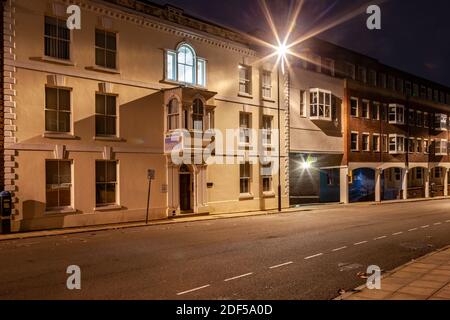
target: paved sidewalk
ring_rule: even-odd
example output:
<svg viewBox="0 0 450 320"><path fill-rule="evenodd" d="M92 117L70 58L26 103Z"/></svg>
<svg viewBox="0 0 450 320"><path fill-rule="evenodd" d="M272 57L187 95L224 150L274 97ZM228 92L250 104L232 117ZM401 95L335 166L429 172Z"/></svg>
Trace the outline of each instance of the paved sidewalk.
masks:
<svg viewBox="0 0 450 320"><path fill-rule="evenodd" d="M354 293L344 294L335 300L450 300L450 247L448 247L411 262L388 273L382 277L381 284L381 290L368 290L365 285L356 289Z"/></svg>

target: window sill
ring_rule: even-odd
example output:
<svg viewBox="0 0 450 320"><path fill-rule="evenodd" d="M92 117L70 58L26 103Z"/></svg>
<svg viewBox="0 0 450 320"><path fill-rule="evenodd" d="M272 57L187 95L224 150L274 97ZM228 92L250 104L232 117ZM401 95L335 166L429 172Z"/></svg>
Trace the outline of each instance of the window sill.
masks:
<svg viewBox="0 0 450 320"><path fill-rule="evenodd" d="M74 140L79 140L79 137L76 136L71 134L65 133L56 133L46 132L48 133L44 133L43 136L44 138L53 139L57 139Z"/></svg>
<svg viewBox="0 0 450 320"><path fill-rule="evenodd" d="M273 191L269 191L271 192L263 192L263 198L275 198L276 196L275 192Z"/></svg>
<svg viewBox="0 0 450 320"><path fill-rule="evenodd" d="M100 136L97 136L93 137L93 140L97 141L101 141L118 142L125 142L127 141L123 138L119 137L109 137L105 136L105 137Z"/></svg>
<svg viewBox="0 0 450 320"><path fill-rule="evenodd" d="M94 212L101 212L112 211L119 210L123 209L123 207L119 205L108 205L110 206L96 207L94 208Z"/></svg>
<svg viewBox="0 0 450 320"><path fill-rule="evenodd" d="M71 60L69 60L59 59L47 56L42 56L44 57L31 58L29 59L37 61L50 63L68 66L75 66L76 64Z"/></svg>
<svg viewBox="0 0 450 320"><path fill-rule="evenodd" d="M241 97L249 99L253 99L253 95L247 93L241 92L240 93L239 91L238 96Z"/></svg>
<svg viewBox="0 0 450 320"><path fill-rule="evenodd" d="M90 67L86 67L85 69L90 71L94 71L106 73L113 74L121 74L121 71L118 69L113 69L100 66L88 66Z"/></svg>
<svg viewBox="0 0 450 320"><path fill-rule="evenodd" d="M276 100L271 98L267 98L263 97L262 100L266 102L275 103L276 101Z"/></svg>
<svg viewBox="0 0 450 320"><path fill-rule="evenodd" d="M253 200L254 198L254 196L250 193L246 193L244 194L240 194L239 196L239 200Z"/></svg>
<svg viewBox="0 0 450 320"><path fill-rule="evenodd" d="M48 215L52 215L69 214L75 214L77 211L75 209L71 208L63 208L59 209L55 208L57 209L50 209L45 211L45 214Z"/></svg>
<svg viewBox="0 0 450 320"><path fill-rule="evenodd" d="M207 90L207 86L203 86L195 84L180 82L173 80L163 79L165 80L161 80L160 83L168 84L178 86L183 86L196 89L203 90Z"/></svg>

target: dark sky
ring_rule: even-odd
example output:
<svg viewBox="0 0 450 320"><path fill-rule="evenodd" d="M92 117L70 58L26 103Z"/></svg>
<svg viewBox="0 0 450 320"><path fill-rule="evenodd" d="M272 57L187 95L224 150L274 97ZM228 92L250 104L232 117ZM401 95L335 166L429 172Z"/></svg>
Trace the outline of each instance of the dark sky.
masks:
<svg viewBox="0 0 450 320"><path fill-rule="evenodd" d="M319 35L324 39L373 57L384 63L443 84L450 86L450 0L388 0L380 5L382 12L382 31L371 31L366 28L366 20L368 15L364 13L341 25ZM188 13L211 21L247 32L252 32L267 28L267 23L265 19L258 0L153 0L153 2L164 4L169 3L183 9ZM296 32L301 34L341 17L347 12L362 6L366 7L376 1L360 0L306 0L302 12L297 22ZM267 0L270 11L276 22L277 26L284 26L293 8L295 0Z"/></svg>

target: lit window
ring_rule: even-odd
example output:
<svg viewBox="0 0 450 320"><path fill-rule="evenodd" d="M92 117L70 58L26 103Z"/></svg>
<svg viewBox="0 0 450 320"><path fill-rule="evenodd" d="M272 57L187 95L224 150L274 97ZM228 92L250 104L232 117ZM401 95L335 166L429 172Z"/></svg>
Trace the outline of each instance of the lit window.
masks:
<svg viewBox="0 0 450 320"><path fill-rule="evenodd" d="M117 121L116 102L116 96L100 94L96 94L96 105L95 120L96 126L95 128L96 132L96 136L116 136L116 125Z"/></svg>
<svg viewBox="0 0 450 320"><path fill-rule="evenodd" d="M195 99L193 105L192 122L193 126L193 130L199 131L203 131L204 108L203 102L199 99Z"/></svg>
<svg viewBox="0 0 450 320"><path fill-rule="evenodd" d="M390 134L392 135L389 135L389 153L392 154L401 154L405 153L405 137L401 135L394 134Z"/></svg>
<svg viewBox="0 0 450 320"><path fill-rule="evenodd" d="M71 191L72 187L71 180L71 161L65 160L46 160L46 210L48 211L56 209L69 208L71 205Z"/></svg>
<svg viewBox="0 0 450 320"><path fill-rule="evenodd" d="M95 62L97 66L99 66L112 69L116 69L117 43L116 38L116 33L99 30L95 30Z"/></svg>
<svg viewBox="0 0 450 320"><path fill-rule="evenodd" d="M356 117L358 116L358 99L356 98L350 98L350 112L351 116Z"/></svg>
<svg viewBox="0 0 450 320"><path fill-rule="evenodd" d="M448 140L442 139L440 140L436 140L435 143L435 155L438 156L443 156L447 155L448 151L447 149L448 147Z"/></svg>
<svg viewBox="0 0 450 320"><path fill-rule="evenodd" d="M394 124L404 124L404 106L396 104L389 104L389 123Z"/></svg>
<svg viewBox="0 0 450 320"><path fill-rule="evenodd" d="M448 129L448 125L447 120L448 122L448 117L446 114L436 113L435 116L435 122L434 126L435 130L442 131L447 131Z"/></svg>
<svg viewBox="0 0 450 320"><path fill-rule="evenodd" d="M71 34L69 29L67 28L66 19L62 19L50 17L45 16L45 33L44 37L45 55L46 56L58 59L66 60L70 60L70 48Z"/></svg>
<svg viewBox="0 0 450 320"><path fill-rule="evenodd" d="M262 97L267 99L271 99L272 97L272 81L271 72L269 71L262 71Z"/></svg>
<svg viewBox="0 0 450 320"><path fill-rule="evenodd" d="M331 91L326 91L319 89L311 89L310 94L310 118L317 120L326 120L331 121Z"/></svg>
<svg viewBox="0 0 450 320"><path fill-rule="evenodd" d="M71 129L71 93L69 89L55 88L46 87L45 92L45 130L48 132L69 133Z"/></svg>
<svg viewBox="0 0 450 320"><path fill-rule="evenodd" d="M243 194L249 194L250 192L251 166L249 162L245 162L245 163L240 164L240 193Z"/></svg>
<svg viewBox="0 0 450 320"><path fill-rule="evenodd" d="M104 206L113 205L117 204L116 194L117 184L117 161L106 161L100 160L96 162L96 206L99 207Z"/></svg>
<svg viewBox="0 0 450 320"><path fill-rule="evenodd" d="M250 138L251 118L251 114L249 113L245 113L241 112L240 115L240 143L245 144L249 144L250 142Z"/></svg>
<svg viewBox="0 0 450 320"><path fill-rule="evenodd" d="M425 138L424 143L423 147L424 145L423 151L424 149L424 153L428 154L430 150L429 147L430 145L428 140L426 139Z"/></svg>
<svg viewBox="0 0 450 320"><path fill-rule="evenodd" d="M180 108L179 103L177 99L172 99L169 103L167 107L167 127L168 131L175 130L179 128L179 119L180 115L179 114Z"/></svg>
<svg viewBox="0 0 450 320"><path fill-rule="evenodd" d="M184 43L185 44L180 45L177 51L167 50L165 60L165 74L166 80L205 87L206 87L206 60L197 56L193 48L189 45Z"/></svg>
<svg viewBox="0 0 450 320"><path fill-rule="evenodd" d="M251 81L252 76L251 75L251 67L243 65L239 65L239 92L241 93L250 95L251 93L251 86L252 82Z"/></svg>

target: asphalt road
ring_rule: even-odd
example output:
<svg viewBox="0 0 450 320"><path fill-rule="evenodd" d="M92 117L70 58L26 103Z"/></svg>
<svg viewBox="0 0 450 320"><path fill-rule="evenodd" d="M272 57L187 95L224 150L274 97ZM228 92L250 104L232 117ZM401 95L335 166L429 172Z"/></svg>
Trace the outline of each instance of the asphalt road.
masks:
<svg viewBox="0 0 450 320"><path fill-rule="evenodd" d="M219 299L331 299L337 296L339 289L350 290L364 283L356 274L371 265L378 265L382 270L389 271L413 259L450 244L450 200L437 200L424 202L378 205L365 204L313 211L167 225L0 242L0 299ZM70 291L66 287L68 265L78 265L81 269L81 290Z"/></svg>

